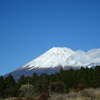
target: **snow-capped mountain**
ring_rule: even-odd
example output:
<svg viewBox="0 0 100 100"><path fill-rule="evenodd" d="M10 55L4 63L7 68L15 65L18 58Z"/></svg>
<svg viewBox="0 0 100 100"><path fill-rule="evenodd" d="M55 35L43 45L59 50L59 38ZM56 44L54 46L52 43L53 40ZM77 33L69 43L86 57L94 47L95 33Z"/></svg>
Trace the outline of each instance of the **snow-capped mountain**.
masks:
<svg viewBox="0 0 100 100"><path fill-rule="evenodd" d="M34 68L48 68L52 67L53 68L57 66L64 66L62 67L69 66L80 66L80 63L75 61L74 62L74 58L73 60L71 56L70 58L71 55L75 53L76 52L68 48L64 47L63 48L59 47L54 47L52 48L37 58L26 64L21 68L23 68L28 66L30 69L29 70L33 69Z"/></svg>
<svg viewBox="0 0 100 100"><path fill-rule="evenodd" d="M35 59L34 59L28 63L24 65L16 70L6 75L5 76L9 75L10 74L12 74L15 78L15 79L19 78L22 74L26 76L30 76L35 72L39 75L43 73L51 74L59 71L61 69L59 68L68 69L72 68L75 69L79 69L81 66L86 67L93 67L94 64L96 66L98 63L100 66L100 49L94 49L90 50L87 52L81 51L83 50L74 51L69 48L65 47L54 47L52 48L46 52Z"/></svg>

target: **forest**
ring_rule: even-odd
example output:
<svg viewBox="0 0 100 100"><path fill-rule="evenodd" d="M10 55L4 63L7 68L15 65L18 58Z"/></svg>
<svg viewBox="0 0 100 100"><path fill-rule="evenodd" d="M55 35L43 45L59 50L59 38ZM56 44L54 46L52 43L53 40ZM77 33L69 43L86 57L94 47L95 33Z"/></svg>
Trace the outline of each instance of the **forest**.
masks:
<svg viewBox="0 0 100 100"><path fill-rule="evenodd" d="M15 97L21 97L35 95L46 91L50 91L52 93L68 93L72 91L78 91L78 86L83 86L83 88L96 88L100 87L100 66L96 66L95 68L91 68L85 67L87 68L81 67L81 69L79 70L75 70L71 69L67 70L63 70L63 68L60 69L57 73L49 75L45 73L44 73L39 76L35 73L32 74L32 76L25 77L24 75L20 76L19 80L17 82L15 81L13 76L11 75L10 75L6 77L0 76L0 98Z"/></svg>

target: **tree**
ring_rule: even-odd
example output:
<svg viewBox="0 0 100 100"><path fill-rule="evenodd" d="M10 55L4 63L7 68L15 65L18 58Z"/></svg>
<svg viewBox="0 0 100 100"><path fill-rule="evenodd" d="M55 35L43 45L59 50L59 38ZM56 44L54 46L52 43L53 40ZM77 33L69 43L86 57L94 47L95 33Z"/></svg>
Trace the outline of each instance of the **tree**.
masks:
<svg viewBox="0 0 100 100"><path fill-rule="evenodd" d="M5 84L4 97L7 97L18 96L18 89L16 87L16 83L12 75L7 76L5 79L5 83L4 81Z"/></svg>
<svg viewBox="0 0 100 100"><path fill-rule="evenodd" d="M94 88L100 87L100 66L96 66L94 70L93 76L93 80Z"/></svg>
<svg viewBox="0 0 100 100"><path fill-rule="evenodd" d="M9 88L17 86L16 85L16 83L12 75L10 75L6 77L5 80L6 88Z"/></svg>
<svg viewBox="0 0 100 100"><path fill-rule="evenodd" d="M61 81L55 81L57 82L52 82L51 85L51 89L53 92L60 93L64 93L65 91L65 84Z"/></svg>
<svg viewBox="0 0 100 100"><path fill-rule="evenodd" d="M21 90L20 96L25 97L27 97L32 96L33 88L33 86L29 84L24 84L26 85L21 85L20 92Z"/></svg>
<svg viewBox="0 0 100 100"><path fill-rule="evenodd" d="M42 73L36 82L35 86L35 90L40 93L46 91L48 91L49 83L49 79L48 75L43 73L43 75Z"/></svg>
<svg viewBox="0 0 100 100"><path fill-rule="evenodd" d="M5 84L3 76L0 76L0 97L3 98L4 96Z"/></svg>
<svg viewBox="0 0 100 100"><path fill-rule="evenodd" d="M37 93L42 93L43 92L42 89L42 81L41 80L37 80L35 85L35 89L34 92Z"/></svg>
<svg viewBox="0 0 100 100"><path fill-rule="evenodd" d="M19 79L17 84L17 88L20 89L21 85L22 85L26 83L25 76L23 75L21 75Z"/></svg>
<svg viewBox="0 0 100 100"><path fill-rule="evenodd" d="M32 84L34 87L39 77L38 76L35 72L34 72L32 76L32 81L31 79L32 82Z"/></svg>
<svg viewBox="0 0 100 100"><path fill-rule="evenodd" d="M18 97L18 90L15 86L15 88L12 87L10 88L5 89L4 93L4 97Z"/></svg>
<svg viewBox="0 0 100 100"><path fill-rule="evenodd" d="M63 73L64 72L63 68L60 68L60 71L58 72Z"/></svg>
<svg viewBox="0 0 100 100"><path fill-rule="evenodd" d="M45 92L43 91L48 91L49 79L48 75L43 73L40 77L40 78L42 81L42 91Z"/></svg>

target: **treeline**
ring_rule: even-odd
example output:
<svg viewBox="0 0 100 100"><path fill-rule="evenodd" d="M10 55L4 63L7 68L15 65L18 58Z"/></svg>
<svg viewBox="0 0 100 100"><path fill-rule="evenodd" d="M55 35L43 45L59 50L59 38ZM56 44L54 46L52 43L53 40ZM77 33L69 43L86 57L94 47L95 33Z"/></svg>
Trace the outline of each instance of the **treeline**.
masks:
<svg viewBox="0 0 100 100"><path fill-rule="evenodd" d="M42 92L45 91L49 91L57 93L68 93L68 92L76 90L79 84L86 84L84 85L88 88L92 87L90 88L95 88L100 87L100 66L96 66L93 70L93 68L87 68L81 67L81 69L79 70L74 70L72 69L68 70L64 70L61 68L59 72L60 73L57 73L49 75L44 73L39 76L35 73L30 77L26 77L23 75L19 78L18 82L15 82L15 81L12 75L10 75L4 78L3 76L0 76L0 98L12 97L25 96L27 94L28 97L30 93L31 95L32 93L32 95L37 93L37 94Z"/></svg>

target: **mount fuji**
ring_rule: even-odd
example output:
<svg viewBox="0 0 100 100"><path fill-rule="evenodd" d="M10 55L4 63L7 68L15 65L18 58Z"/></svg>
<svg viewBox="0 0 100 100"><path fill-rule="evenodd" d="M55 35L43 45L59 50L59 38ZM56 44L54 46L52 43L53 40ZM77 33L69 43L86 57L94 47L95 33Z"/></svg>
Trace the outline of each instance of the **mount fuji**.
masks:
<svg viewBox="0 0 100 100"><path fill-rule="evenodd" d="M68 69L72 68L75 69L80 69L81 66L86 67L93 67L93 65L100 65L100 49L93 49L85 53L85 52L80 50L76 51L73 51L72 49L65 47L54 47L52 48L46 52L35 59L34 59L28 63L17 69L12 72L9 73L4 76L9 76L7 75L11 74L13 75L15 79L17 79L22 75L26 76L30 76L35 72L39 75L43 73L51 74L59 71L61 69L59 68ZM98 55L99 53L99 57Z"/></svg>

